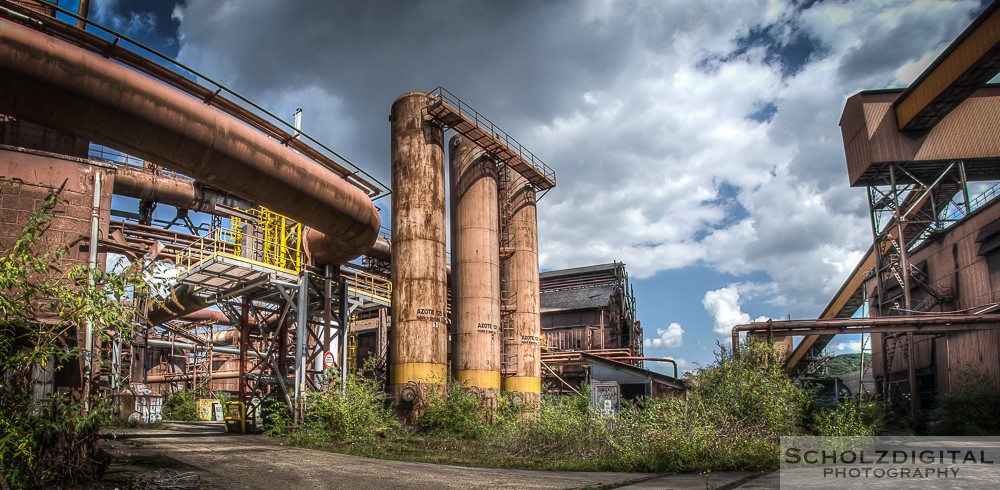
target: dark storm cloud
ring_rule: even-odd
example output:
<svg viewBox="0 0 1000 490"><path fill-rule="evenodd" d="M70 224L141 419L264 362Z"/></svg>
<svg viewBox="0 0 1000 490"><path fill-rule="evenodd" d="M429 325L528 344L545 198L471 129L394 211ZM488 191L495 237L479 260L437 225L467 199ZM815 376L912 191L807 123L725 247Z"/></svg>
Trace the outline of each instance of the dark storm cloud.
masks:
<svg viewBox="0 0 1000 490"><path fill-rule="evenodd" d="M627 59L628 32L617 31L601 32L581 20L579 6L573 2L464 2L460 1L368 2L297 1L249 3L193 2L184 12L183 31L185 45L197 45L210 37L213 60L201 58L205 52L183 51L181 57L200 67L225 66L228 73L219 75L237 90L259 96L280 87L293 88L314 85L339 98L361 140L350 143L381 177L387 177L388 142L386 118L391 102L402 93L445 86L520 139L516 128L526 123L543 123L573 104L582 92L604 86L609 79L618 76ZM301 101L309 117L308 101ZM227 26L220 34L219 24Z"/></svg>

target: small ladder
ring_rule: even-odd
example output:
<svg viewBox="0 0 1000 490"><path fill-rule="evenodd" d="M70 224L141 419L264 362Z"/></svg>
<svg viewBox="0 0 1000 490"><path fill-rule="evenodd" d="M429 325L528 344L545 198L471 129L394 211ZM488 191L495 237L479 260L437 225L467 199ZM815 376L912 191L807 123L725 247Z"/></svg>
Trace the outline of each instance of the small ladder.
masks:
<svg viewBox="0 0 1000 490"><path fill-rule="evenodd" d="M501 358L501 376L513 376L517 374L519 368L517 346L515 342L515 335L511 312L505 313L502 312L500 321L503 341L503 352Z"/></svg>

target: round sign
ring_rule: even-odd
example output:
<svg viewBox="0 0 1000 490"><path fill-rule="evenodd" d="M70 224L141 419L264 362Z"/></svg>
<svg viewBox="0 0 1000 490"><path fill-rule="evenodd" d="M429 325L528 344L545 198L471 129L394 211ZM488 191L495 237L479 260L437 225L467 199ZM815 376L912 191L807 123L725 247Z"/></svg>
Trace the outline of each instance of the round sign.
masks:
<svg viewBox="0 0 1000 490"><path fill-rule="evenodd" d="M324 358L324 364L326 368L330 368L334 366L335 361L334 358L334 354L331 352L326 352Z"/></svg>

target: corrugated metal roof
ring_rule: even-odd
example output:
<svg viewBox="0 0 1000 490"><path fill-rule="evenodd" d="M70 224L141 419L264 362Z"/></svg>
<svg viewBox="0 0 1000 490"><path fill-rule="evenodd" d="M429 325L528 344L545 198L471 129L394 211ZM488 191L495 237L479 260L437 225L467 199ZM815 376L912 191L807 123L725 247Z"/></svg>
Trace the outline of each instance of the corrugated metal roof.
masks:
<svg viewBox="0 0 1000 490"><path fill-rule="evenodd" d="M542 280L575 275L582 274L588 274L596 272L612 272L618 267L623 264L619 262L615 262L611 263L588 266L544 272L540 274L540 279Z"/></svg>
<svg viewBox="0 0 1000 490"><path fill-rule="evenodd" d="M550 291L542 291L540 295L541 312L561 310L588 309L610 306L610 299L617 286L611 285L598 286L574 289L569 289Z"/></svg>

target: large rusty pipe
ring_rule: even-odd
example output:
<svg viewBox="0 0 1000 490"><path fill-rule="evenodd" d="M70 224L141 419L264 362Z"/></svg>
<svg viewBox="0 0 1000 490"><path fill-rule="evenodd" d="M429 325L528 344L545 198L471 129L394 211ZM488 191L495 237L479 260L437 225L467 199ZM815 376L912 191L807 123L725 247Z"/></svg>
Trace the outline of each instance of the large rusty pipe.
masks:
<svg viewBox="0 0 1000 490"><path fill-rule="evenodd" d="M145 379L145 384L154 384L176 382L195 380L195 375L191 373L180 373L174 374L147 375ZM206 373L200 375L199 378L210 378L214 380L219 379L235 379L240 377L239 371L217 371L210 374Z"/></svg>
<svg viewBox="0 0 1000 490"><path fill-rule="evenodd" d="M211 214L225 214L216 207L220 205L232 208L247 209L254 207L253 203L194 181L184 180L131 169L117 169L113 193L129 197L152 201L178 207L186 208ZM325 243L330 237L315 229L308 229L304 234L304 240L306 251L329 247ZM369 250L363 254L387 261L391 260L390 241L379 236Z"/></svg>
<svg viewBox="0 0 1000 490"><path fill-rule="evenodd" d="M395 402L418 402L424 390L443 392L447 380L447 321L445 194L443 128L424 114L429 100L428 93L411 92L398 97L391 107L391 159L392 215L392 328L389 341L390 355L389 386ZM419 411L408 415L419 417Z"/></svg>
<svg viewBox="0 0 1000 490"><path fill-rule="evenodd" d="M212 343L215 345L231 345L238 346L241 332L237 329L231 329L215 332L212 335Z"/></svg>
<svg viewBox="0 0 1000 490"><path fill-rule="evenodd" d="M735 325L731 330L733 353L739 354L739 332L750 332L768 337L782 337L793 336L880 333L940 333L956 331L987 330L1000 329L1000 314L963 314L957 315L947 314L879 317L868 318L769 321Z"/></svg>
<svg viewBox="0 0 1000 490"><path fill-rule="evenodd" d="M218 310L204 309L190 313L178 318L181 321L194 323L197 322L210 323L214 325L218 325L233 326L232 321L222 312ZM258 322L256 318L250 318L248 323L252 326L256 326ZM270 321L276 318L278 314L271 314L266 317L265 321Z"/></svg>
<svg viewBox="0 0 1000 490"><path fill-rule="evenodd" d="M457 134L451 140L449 146L451 195L452 257L452 371L455 381L465 386L500 391L500 289L499 220L496 165L476 144Z"/></svg>
<svg viewBox="0 0 1000 490"><path fill-rule="evenodd" d="M185 284L181 284L171 289L168 297L164 299L151 308L147 316L147 322L151 325L158 325L175 318L185 316L211 306L212 303L201 297L195 294L195 290L192 286Z"/></svg>
<svg viewBox="0 0 1000 490"><path fill-rule="evenodd" d="M519 393L527 407L537 407L540 401L541 385L541 366L540 285L538 259L537 222L535 189L525 180L506 167L503 172L511 172L508 180L511 187L510 203L512 216L510 228L512 254L503 264L501 274L507 291L514 299L515 310L509 314L513 335L504 339L504 356L515 356L516 373L503 379L503 391Z"/></svg>
<svg viewBox="0 0 1000 490"><path fill-rule="evenodd" d="M231 321L222 311L207 309L205 309L187 314L179 318L179 320L189 322L210 322L216 325L232 325Z"/></svg>
<svg viewBox="0 0 1000 490"><path fill-rule="evenodd" d="M237 347L223 347L225 346L209 347L208 345L153 339L148 339L146 342L147 346L183 350L190 350L206 352L210 350L215 353L240 355L240 349ZM255 350L248 350L248 355L266 360L266 355Z"/></svg>
<svg viewBox="0 0 1000 490"><path fill-rule="evenodd" d="M114 183L114 193L120 195L148 201L152 201L178 207L211 214L220 214L224 213L216 207L222 205L232 208L248 209L254 206L251 202L236 197L224 192L193 182L147 172L124 168L118 168L116 172Z"/></svg>
<svg viewBox="0 0 1000 490"><path fill-rule="evenodd" d="M201 101L106 58L9 21L0 20L0 112L18 117L114 147L192 177L202 183L271 208L327 235L327 239L311 243L310 256L319 264L339 264L365 253L375 242L381 224L378 212L366 193L330 171L249 126Z"/></svg>

